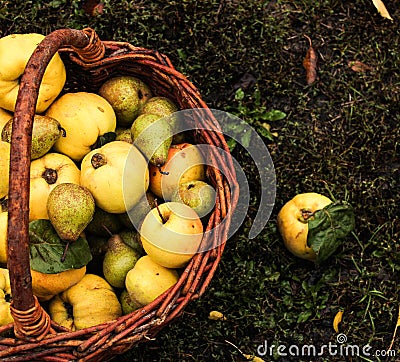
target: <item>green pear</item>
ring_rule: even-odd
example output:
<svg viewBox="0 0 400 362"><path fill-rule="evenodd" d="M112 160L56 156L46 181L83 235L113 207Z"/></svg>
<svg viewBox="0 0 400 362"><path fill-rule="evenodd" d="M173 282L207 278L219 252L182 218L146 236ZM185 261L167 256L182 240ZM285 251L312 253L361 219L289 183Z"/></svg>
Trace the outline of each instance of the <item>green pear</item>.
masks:
<svg viewBox="0 0 400 362"><path fill-rule="evenodd" d="M134 266L141 255L136 251L126 244L124 242L120 235L116 234L111 237L108 241L108 247L103 260L103 274L108 283L114 287L119 288L123 288L125 285L125 279L126 275Z"/></svg>
<svg viewBox="0 0 400 362"><path fill-rule="evenodd" d="M121 293L120 298L119 298L122 309L124 315L128 314L142 307L143 306L130 298L128 291L125 288Z"/></svg>
<svg viewBox="0 0 400 362"><path fill-rule="evenodd" d="M120 126L130 127L144 105L152 96L152 93L148 85L138 78L130 76L118 76L109 79L102 85L98 92L98 94L107 100L113 108L117 118L117 124Z"/></svg>
<svg viewBox="0 0 400 362"><path fill-rule="evenodd" d="M170 126L173 133L172 143L175 144L182 143L185 137L183 132L180 132L181 127L180 126L181 121L178 114L173 114L179 110L176 104L168 98L160 96L154 96L148 100L142 109L140 114L153 114L157 115L161 117L165 117Z"/></svg>
<svg viewBox="0 0 400 362"><path fill-rule="evenodd" d="M64 131L61 127L60 123L55 119L51 117L47 116L39 115L35 115L34 117L32 133L31 156L31 160L39 158L48 153L55 143L61 136L65 136ZM2 130L1 135L2 140L11 143L12 127L13 119L10 119L4 126Z"/></svg>
<svg viewBox="0 0 400 362"><path fill-rule="evenodd" d="M85 188L77 184L69 183L63 183L58 185L49 193L47 203L47 210L50 221L60 238L66 241L71 242L77 240L88 224L89 224L93 217L95 209L95 202L91 193Z"/></svg>
<svg viewBox="0 0 400 362"><path fill-rule="evenodd" d="M93 218L87 226L85 231L91 234L101 236L109 236L118 233L122 228L122 224L120 220L116 214L109 213L98 207L96 207L94 213Z"/></svg>
<svg viewBox="0 0 400 362"><path fill-rule="evenodd" d="M212 211L215 205L216 192L214 188L206 182L198 180L194 180L180 184L177 190L176 189L171 198L171 201L183 203L195 210L199 217L203 217Z"/></svg>
<svg viewBox="0 0 400 362"><path fill-rule="evenodd" d="M141 243L140 238L140 233L134 230L122 230L119 234L125 244L126 244L130 247L140 255L144 255L144 250Z"/></svg>
<svg viewBox="0 0 400 362"><path fill-rule="evenodd" d="M133 208L129 210L123 214L119 214L120 219L123 224L127 227L131 229L135 229L140 230L141 223L150 210L156 206L155 198L156 199L155 195L152 192L148 191L146 193Z"/></svg>
<svg viewBox="0 0 400 362"><path fill-rule="evenodd" d="M150 163L157 167L160 167L165 164L168 156L168 151L172 142L172 130L169 123L167 122L165 118L152 114L144 114L139 116L138 116L132 125L131 130L132 138L136 147L143 153Z"/></svg>
<svg viewBox="0 0 400 362"><path fill-rule="evenodd" d="M120 141L124 141L129 143L132 144L133 142L130 128L117 128L116 131L116 139L114 140Z"/></svg>
<svg viewBox="0 0 400 362"><path fill-rule="evenodd" d="M155 114L161 116L159 117L164 117L178 111L178 108L174 102L173 102L169 99L165 97L158 96L154 96L147 101L140 112L140 114Z"/></svg>

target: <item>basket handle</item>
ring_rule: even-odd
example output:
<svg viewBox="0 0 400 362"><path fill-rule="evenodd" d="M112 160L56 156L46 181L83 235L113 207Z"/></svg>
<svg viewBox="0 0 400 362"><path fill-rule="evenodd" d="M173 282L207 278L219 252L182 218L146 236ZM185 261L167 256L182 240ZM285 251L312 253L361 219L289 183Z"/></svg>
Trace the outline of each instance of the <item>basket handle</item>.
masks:
<svg viewBox="0 0 400 362"><path fill-rule="evenodd" d="M15 334L19 337L24 337L40 339L47 333L50 327L50 322L47 331L43 329L43 313L37 313L34 309L41 308L32 292L29 251L29 199L30 177L30 161L33 119L35 112L39 88L48 63L62 46L71 46L82 60L88 62L93 62L104 56L105 47L92 29L77 30L73 29L59 29L46 36L33 53L27 64L21 80L14 115L11 143L9 187L8 212L8 229L7 233L8 245L8 258L7 265L9 270L12 295L11 312L15 320L14 327ZM32 321L27 314L32 315L36 321Z"/></svg>

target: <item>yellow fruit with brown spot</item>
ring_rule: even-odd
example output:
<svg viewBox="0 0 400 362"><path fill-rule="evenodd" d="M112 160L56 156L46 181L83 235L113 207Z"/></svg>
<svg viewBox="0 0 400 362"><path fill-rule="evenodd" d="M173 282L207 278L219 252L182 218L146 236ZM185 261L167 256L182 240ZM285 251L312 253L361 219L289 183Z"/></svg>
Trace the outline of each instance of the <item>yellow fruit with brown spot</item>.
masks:
<svg viewBox="0 0 400 362"><path fill-rule="evenodd" d="M127 273L125 281L125 285L131 299L142 306L149 304L164 292L177 283L179 278L177 271L173 269L166 268L156 263L147 255L145 255L138 260L133 268Z"/></svg>
<svg viewBox="0 0 400 362"><path fill-rule="evenodd" d="M317 210L320 210L333 202L326 196L320 194L311 192L312 193L306 193L298 194L286 203L281 209L278 214L277 220L278 224L278 228L286 247L291 253L300 258L312 261L315 261L316 255L312 248L307 245L308 227L308 221Z"/></svg>

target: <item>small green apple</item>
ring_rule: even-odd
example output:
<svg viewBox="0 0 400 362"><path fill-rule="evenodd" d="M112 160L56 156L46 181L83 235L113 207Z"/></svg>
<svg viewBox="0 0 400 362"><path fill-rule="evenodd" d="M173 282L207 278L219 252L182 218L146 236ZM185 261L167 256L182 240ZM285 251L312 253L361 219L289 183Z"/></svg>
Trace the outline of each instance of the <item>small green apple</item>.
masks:
<svg viewBox="0 0 400 362"><path fill-rule="evenodd" d="M196 211L200 218L205 216L212 211L215 205L216 192L212 186L205 182L200 180L194 180L192 181L186 182L179 185L178 189L174 192L172 196L171 201L176 202L181 202L187 205Z"/></svg>

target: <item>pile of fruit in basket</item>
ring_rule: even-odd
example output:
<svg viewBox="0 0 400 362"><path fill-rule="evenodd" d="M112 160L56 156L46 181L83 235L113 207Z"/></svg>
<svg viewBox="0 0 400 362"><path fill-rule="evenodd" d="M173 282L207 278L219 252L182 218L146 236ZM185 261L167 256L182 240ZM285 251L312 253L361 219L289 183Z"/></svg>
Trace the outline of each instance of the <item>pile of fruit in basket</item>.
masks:
<svg viewBox="0 0 400 362"><path fill-rule="evenodd" d="M215 203L215 191L207 179L204 158L198 147L187 140L185 133L176 133L178 118L173 115L180 110L173 100L154 94L144 80L131 76L123 75L107 78L96 93L80 91L71 93L65 89L66 71L61 58L57 53L48 65L40 87L32 133L30 176L29 222L30 260L33 292L55 322L72 330L85 328L108 321L148 304L176 283L183 269L197 251L203 237L204 224ZM11 291L7 265L7 207L10 147L13 117L19 86L19 80L32 53L44 36L39 34L14 34L0 38L0 259L1 325L12 322L9 305Z"/></svg>

